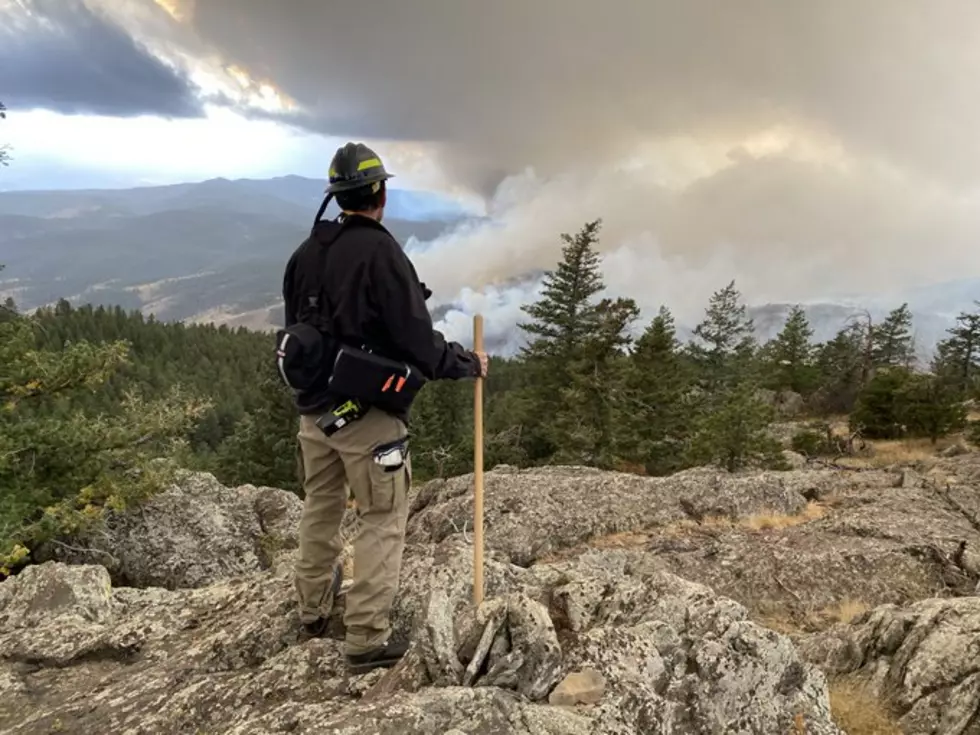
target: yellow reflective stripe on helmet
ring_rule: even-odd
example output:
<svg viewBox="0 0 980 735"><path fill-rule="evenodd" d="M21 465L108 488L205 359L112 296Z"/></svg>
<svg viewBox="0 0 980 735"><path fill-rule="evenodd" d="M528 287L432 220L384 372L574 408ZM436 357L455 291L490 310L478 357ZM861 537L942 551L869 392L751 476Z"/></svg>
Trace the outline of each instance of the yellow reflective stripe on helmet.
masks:
<svg viewBox="0 0 980 735"><path fill-rule="evenodd" d="M375 157L376 158L367 159L361 162L358 167L358 171L362 171L366 169L383 166L380 159Z"/></svg>

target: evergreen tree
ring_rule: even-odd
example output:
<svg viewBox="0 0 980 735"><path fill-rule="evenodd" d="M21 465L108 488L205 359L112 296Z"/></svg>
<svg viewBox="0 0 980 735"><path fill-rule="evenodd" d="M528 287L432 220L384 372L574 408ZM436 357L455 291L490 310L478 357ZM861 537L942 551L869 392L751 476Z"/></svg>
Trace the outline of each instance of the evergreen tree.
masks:
<svg viewBox="0 0 980 735"><path fill-rule="evenodd" d="M550 460L575 463L609 463L617 451L616 422L622 394L620 383L623 374L622 349L630 342L625 330L640 312L631 299L595 300L603 288L596 245L601 221L588 222L575 236L563 234L562 260L555 271L546 272L541 299L522 308L533 320L518 326L532 339L520 352L529 372L530 384L526 392L525 408L535 419L526 438L527 454L532 461Z"/></svg>
<svg viewBox="0 0 980 735"><path fill-rule="evenodd" d="M688 346L698 375L700 393L696 400L691 440L686 457L688 464L716 462L732 471L753 462L778 466L777 445L768 434L768 427L774 417L774 411L759 398L760 376L755 364L755 350L754 327L734 283L730 282L725 288L713 293L703 321L693 330L701 342Z"/></svg>
<svg viewBox="0 0 980 735"><path fill-rule="evenodd" d="M813 348L810 341L814 334L802 306L793 306L782 330L765 348L765 356L767 380L768 387L778 391L787 390L803 395L808 395L815 389L818 379L817 370L813 360Z"/></svg>
<svg viewBox="0 0 980 735"><path fill-rule="evenodd" d="M131 358L125 341L96 345L80 341L56 351L35 349L37 323L23 316L0 323L0 488L0 572L7 574L26 561L35 545L57 535L70 534L99 521L105 508L121 508L154 492L168 479L172 465L150 461L176 453L181 438L202 411L202 404L177 391L150 403L134 392L127 394L113 417L85 409L86 402Z"/></svg>
<svg viewBox="0 0 980 735"><path fill-rule="evenodd" d="M232 486L247 484L276 487L293 492L302 497L303 474L299 463L298 420L291 393L273 373L271 361L266 376L258 385L262 400L258 407L238 420L228 438L218 447L213 472L222 483Z"/></svg>
<svg viewBox="0 0 980 735"><path fill-rule="evenodd" d="M862 388L866 353L866 329L860 323L852 323L839 331L832 340L818 346L815 359L818 387L812 400L813 407L821 414L840 414L850 412Z"/></svg>
<svg viewBox="0 0 980 735"><path fill-rule="evenodd" d="M767 430L774 417L774 409L758 399L751 382L741 382L726 390L710 403L710 410L700 414L686 458L689 465L716 464L732 472L753 465L777 468L784 465L778 442L770 436Z"/></svg>
<svg viewBox="0 0 980 735"><path fill-rule="evenodd" d="M940 437L965 428L967 421L967 412L960 394L943 381L932 375L917 373L911 375L900 395L900 401L902 408L902 420L910 435L929 438L934 445Z"/></svg>
<svg viewBox="0 0 980 735"><path fill-rule="evenodd" d="M882 323L873 327L871 331L872 361L874 368L889 367L898 367L911 368L915 359L914 338L912 332L912 316L907 304L903 304L891 311Z"/></svg>
<svg viewBox="0 0 980 735"><path fill-rule="evenodd" d="M694 334L697 339L689 344L688 351L698 370L699 381L703 390L711 394L749 377L756 346L753 320L747 316L747 307L741 301L741 295L732 280L727 286L713 294L707 307L704 320L695 327Z"/></svg>
<svg viewBox="0 0 980 735"><path fill-rule="evenodd" d="M411 445L413 476L421 480L437 477L447 477L462 474L472 469L473 449L473 396L471 384L454 381L435 381L426 385L417 398L412 408L411 420L413 437ZM485 395L485 413L487 408Z"/></svg>
<svg viewBox="0 0 980 735"><path fill-rule="evenodd" d="M541 297L537 302L521 307L534 321L518 324L519 328L533 338L522 350L522 355L529 360L547 358L560 360L579 351L582 346L599 327L602 319L599 308L591 301L604 288L600 271L599 256L595 249L602 220L585 223L581 231L574 236L563 233L561 238L565 245L562 249L562 260L555 271L548 271L544 277Z"/></svg>
<svg viewBox="0 0 980 735"><path fill-rule="evenodd" d="M889 439L919 437L929 437L934 441L941 436L965 425L966 411L959 397L934 376L913 372L903 366L879 370L860 395L850 419L851 428L859 430L864 437L872 439Z"/></svg>
<svg viewBox="0 0 980 735"><path fill-rule="evenodd" d="M955 326L947 330L949 337L938 344L933 364L933 372L942 378L945 383L962 396L968 396L978 392L978 377L980 377L980 310L973 313L962 312L957 318Z"/></svg>
<svg viewBox="0 0 980 735"><path fill-rule="evenodd" d="M663 305L638 341L632 354L629 376L627 383L631 401L625 412L624 425L628 430L633 443L630 457L642 464L648 474L663 475L679 470L684 466L684 456L690 428L690 408L687 404L691 375L689 367L681 356L673 314Z"/></svg>

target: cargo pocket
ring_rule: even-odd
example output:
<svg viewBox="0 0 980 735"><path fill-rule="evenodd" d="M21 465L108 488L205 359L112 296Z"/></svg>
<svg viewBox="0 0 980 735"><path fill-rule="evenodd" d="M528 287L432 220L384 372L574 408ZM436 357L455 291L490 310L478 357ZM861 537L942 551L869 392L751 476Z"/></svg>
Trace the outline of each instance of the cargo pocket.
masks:
<svg viewBox="0 0 980 735"><path fill-rule="evenodd" d="M371 511L390 512L407 490L407 466L406 462L407 452L406 441L402 439L378 447L373 451L369 470L371 485Z"/></svg>

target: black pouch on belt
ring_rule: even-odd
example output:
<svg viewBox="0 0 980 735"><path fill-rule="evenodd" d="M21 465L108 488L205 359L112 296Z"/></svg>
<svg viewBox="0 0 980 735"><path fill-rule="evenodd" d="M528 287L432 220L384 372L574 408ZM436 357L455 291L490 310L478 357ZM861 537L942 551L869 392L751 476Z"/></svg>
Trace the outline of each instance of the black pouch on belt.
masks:
<svg viewBox="0 0 980 735"><path fill-rule="evenodd" d="M328 383L330 391L338 395L357 399L386 410L397 411L407 410L426 381L417 369L406 363L397 361L360 349L345 345L339 348Z"/></svg>

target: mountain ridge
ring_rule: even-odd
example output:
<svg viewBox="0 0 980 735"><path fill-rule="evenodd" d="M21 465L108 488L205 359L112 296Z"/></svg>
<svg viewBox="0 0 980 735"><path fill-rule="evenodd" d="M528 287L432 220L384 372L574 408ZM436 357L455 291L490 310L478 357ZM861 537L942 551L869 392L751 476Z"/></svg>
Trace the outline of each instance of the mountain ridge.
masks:
<svg viewBox="0 0 980 735"><path fill-rule="evenodd" d="M25 311L52 304L63 298L76 305L82 303L138 309L167 321L211 322L267 330L281 323L281 272L286 259L305 236L323 194L324 181L291 175L265 179L214 178L198 182L116 189L25 190L0 193L0 262L8 266L0 276L0 300L10 297ZM960 311L970 309L980 296L980 278L963 278L949 283L923 285L903 292L853 297L849 303L819 302L804 305L819 342L827 339L866 308L877 321L891 309L908 300L914 316L920 355L924 360ZM432 192L391 189L385 224L410 252L424 252L427 245L470 215L451 198ZM750 309L759 339L770 339L780 329L791 303L755 304ZM498 324L487 341L504 353L515 351L520 339L514 324ZM467 310L458 297L431 304L437 323ZM499 287L518 285L531 294L541 271L515 276ZM693 325L678 318L678 335L685 341L691 338Z"/></svg>

